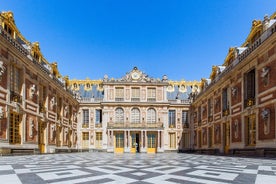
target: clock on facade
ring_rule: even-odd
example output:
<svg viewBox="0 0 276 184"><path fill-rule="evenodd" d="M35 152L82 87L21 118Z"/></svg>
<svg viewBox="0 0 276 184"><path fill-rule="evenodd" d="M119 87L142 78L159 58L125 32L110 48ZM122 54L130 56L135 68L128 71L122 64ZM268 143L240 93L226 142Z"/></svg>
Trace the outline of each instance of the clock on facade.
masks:
<svg viewBox="0 0 276 184"><path fill-rule="evenodd" d="M133 72L131 76L133 80L134 78L136 80L140 78L140 74L137 72Z"/></svg>

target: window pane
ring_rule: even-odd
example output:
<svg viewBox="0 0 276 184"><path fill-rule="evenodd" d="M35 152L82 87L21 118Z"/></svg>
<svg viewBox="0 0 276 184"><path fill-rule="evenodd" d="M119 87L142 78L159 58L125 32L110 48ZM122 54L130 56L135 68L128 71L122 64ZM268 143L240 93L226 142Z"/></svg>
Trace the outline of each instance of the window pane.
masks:
<svg viewBox="0 0 276 184"><path fill-rule="evenodd" d="M119 87L115 89L115 98L124 98L124 89L120 87Z"/></svg>
<svg viewBox="0 0 276 184"><path fill-rule="evenodd" d="M124 122L124 112L122 108L117 108L115 112L115 122L120 123Z"/></svg>
<svg viewBox="0 0 276 184"><path fill-rule="evenodd" d="M97 125L98 123L102 123L102 110L101 109L97 109L96 112L96 121Z"/></svg>
<svg viewBox="0 0 276 184"><path fill-rule="evenodd" d="M174 124L175 124L175 117L176 119L175 114L175 110L169 110L169 125Z"/></svg>
<svg viewBox="0 0 276 184"><path fill-rule="evenodd" d="M134 107L131 111L131 123L139 123L140 121L140 113L139 109L135 108Z"/></svg>
<svg viewBox="0 0 276 184"><path fill-rule="evenodd" d="M89 110L88 109L84 109L83 112L83 124L88 124L89 122Z"/></svg>
<svg viewBox="0 0 276 184"><path fill-rule="evenodd" d="M147 122L150 123L155 123L156 121L156 111L155 110L151 108L152 109L148 109L147 114Z"/></svg>
<svg viewBox="0 0 276 184"><path fill-rule="evenodd" d="M182 122L183 124L188 123L188 111L182 111Z"/></svg>

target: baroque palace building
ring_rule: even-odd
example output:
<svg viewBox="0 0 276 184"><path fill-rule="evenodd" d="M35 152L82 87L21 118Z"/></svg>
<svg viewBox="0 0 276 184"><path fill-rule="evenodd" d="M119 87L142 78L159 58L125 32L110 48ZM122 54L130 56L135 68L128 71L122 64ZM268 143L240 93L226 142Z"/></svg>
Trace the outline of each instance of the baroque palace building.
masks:
<svg viewBox="0 0 276 184"><path fill-rule="evenodd" d="M222 66L213 66L209 79L201 79L201 93L197 95L192 104L191 110L192 116L191 120L193 125L193 137L194 149L200 152L214 153L237 154L267 155L276 153L276 131L275 127L276 97L276 25L276 12L271 17L265 16L263 21L255 20L252 23L251 31L243 44L239 47L231 47Z"/></svg>
<svg viewBox="0 0 276 184"><path fill-rule="evenodd" d="M244 152L263 155L276 152L276 131L275 127L276 97L276 22L276 13L269 17L265 17L263 21L257 20L253 21L251 30L244 44L239 47L231 47L222 66L213 66L209 79L204 78L200 81L172 81L165 75L160 78L153 78L136 67L118 79L110 78L106 75L101 80L92 80L88 78L84 80L74 79L70 81L68 76L62 76L59 72L56 62L49 63L43 56L38 42L31 43L25 39L16 26L12 12L1 12L0 17L0 154L24 153L50 153L68 151L101 151L119 153L152 153L174 151L195 151L203 153L240 154Z"/></svg>
<svg viewBox="0 0 276 184"><path fill-rule="evenodd" d="M189 119L190 105L189 94L193 91L198 91L200 82L195 81L191 82L183 81L169 81L166 75L159 79L152 78L135 67L120 79L109 78L106 74L103 80L70 80L70 85L73 91L80 103L79 110L79 136L81 137L78 145L83 149L95 149L118 153L127 152L144 152L151 153L169 151L186 150L190 149L190 130Z"/></svg>
<svg viewBox="0 0 276 184"><path fill-rule="evenodd" d="M55 152L57 148L71 148L76 147L77 139L77 115L79 103L74 97L72 93L69 89L69 84L68 77L62 77L58 71L56 62L50 63L44 58L40 50L38 42L31 43L24 38L16 27L12 12L2 12L0 15L0 153L5 154L21 152L30 153L44 153Z"/></svg>

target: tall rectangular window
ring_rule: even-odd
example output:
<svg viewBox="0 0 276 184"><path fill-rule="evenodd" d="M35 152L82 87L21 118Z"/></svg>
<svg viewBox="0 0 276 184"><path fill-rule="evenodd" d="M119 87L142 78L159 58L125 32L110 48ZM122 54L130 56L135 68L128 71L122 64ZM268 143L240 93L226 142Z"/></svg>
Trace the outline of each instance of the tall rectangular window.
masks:
<svg viewBox="0 0 276 184"><path fill-rule="evenodd" d="M147 101L156 101L156 88L148 88L147 91Z"/></svg>
<svg viewBox="0 0 276 184"><path fill-rule="evenodd" d="M182 124L188 124L188 111L183 110L182 113Z"/></svg>
<svg viewBox="0 0 276 184"><path fill-rule="evenodd" d="M89 140L89 132L83 132L82 135L82 140L85 141Z"/></svg>
<svg viewBox="0 0 276 184"><path fill-rule="evenodd" d="M97 148L101 148L102 146L102 132L96 132L96 138L95 147Z"/></svg>
<svg viewBox="0 0 276 184"><path fill-rule="evenodd" d="M252 70L245 74L244 79L244 95L245 103L245 107L247 107L251 106L255 104L255 69Z"/></svg>
<svg viewBox="0 0 276 184"><path fill-rule="evenodd" d="M171 128L175 128L176 116L175 110L169 110L169 118L168 116L169 120L169 127Z"/></svg>
<svg viewBox="0 0 276 184"><path fill-rule="evenodd" d="M124 134L122 133L117 133L115 137L116 137L116 148L124 148Z"/></svg>
<svg viewBox="0 0 276 184"><path fill-rule="evenodd" d="M122 87L116 87L115 90L115 101L123 101L124 99L124 88Z"/></svg>
<svg viewBox="0 0 276 184"><path fill-rule="evenodd" d="M169 140L170 138L169 143L169 148L171 149L175 149L176 147L176 137L175 133L169 133Z"/></svg>
<svg viewBox="0 0 276 184"><path fill-rule="evenodd" d="M222 107L223 115L228 115L229 111L228 98L228 88L224 88L222 91Z"/></svg>
<svg viewBox="0 0 276 184"><path fill-rule="evenodd" d="M140 101L140 88L131 88L131 101Z"/></svg>
<svg viewBox="0 0 276 184"><path fill-rule="evenodd" d="M88 127L89 123L89 110L87 109L83 109L82 113L83 111L83 127Z"/></svg>
<svg viewBox="0 0 276 184"><path fill-rule="evenodd" d="M213 103L212 99L208 99L208 116L212 116L213 114Z"/></svg>
<svg viewBox="0 0 276 184"><path fill-rule="evenodd" d="M102 123L102 110L100 109L96 109L96 119L95 123L98 124Z"/></svg>
<svg viewBox="0 0 276 184"><path fill-rule="evenodd" d="M201 106L199 106L198 109L198 122L201 122L201 117L202 113L201 110Z"/></svg>
<svg viewBox="0 0 276 184"><path fill-rule="evenodd" d="M156 148L156 138L155 134L150 134L150 132L147 136L148 143L147 147L150 148Z"/></svg>
<svg viewBox="0 0 276 184"><path fill-rule="evenodd" d="M13 66L11 68L11 90L17 93L20 93L20 71L17 67Z"/></svg>
<svg viewBox="0 0 276 184"><path fill-rule="evenodd" d="M9 135L10 139L9 140L10 144L19 144L21 143L20 126L20 115L14 112L10 113L10 122Z"/></svg>

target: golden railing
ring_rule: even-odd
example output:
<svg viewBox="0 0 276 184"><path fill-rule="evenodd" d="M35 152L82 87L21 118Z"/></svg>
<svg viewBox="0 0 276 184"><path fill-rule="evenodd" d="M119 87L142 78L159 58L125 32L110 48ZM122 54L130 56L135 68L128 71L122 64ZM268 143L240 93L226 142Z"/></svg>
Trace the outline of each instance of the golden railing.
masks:
<svg viewBox="0 0 276 184"><path fill-rule="evenodd" d="M162 122L148 123L144 122L142 123L138 123L122 122L108 122L108 123L107 127L110 128L163 128L163 124Z"/></svg>

